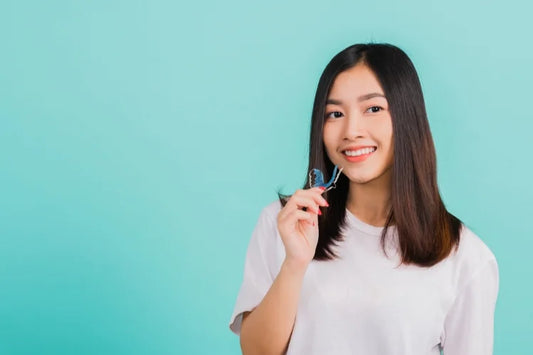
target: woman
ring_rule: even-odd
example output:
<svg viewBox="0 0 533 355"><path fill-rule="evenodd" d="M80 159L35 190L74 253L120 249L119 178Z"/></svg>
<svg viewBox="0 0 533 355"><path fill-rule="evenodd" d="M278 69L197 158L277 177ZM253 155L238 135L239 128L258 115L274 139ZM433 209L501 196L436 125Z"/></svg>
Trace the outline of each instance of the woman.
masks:
<svg viewBox="0 0 533 355"><path fill-rule="evenodd" d="M310 147L309 169L318 168L330 178L336 165L343 169L334 189L308 188L309 181L291 196L283 196L263 209L251 238L245 263L244 278L229 327L240 336L243 354L440 354L491 354L493 343L493 318L498 289L498 268L494 255L476 235L446 210L438 191L435 153L419 79L411 61L401 49L387 44L361 44L351 46L337 54L326 67L320 79L313 107Z"/></svg>

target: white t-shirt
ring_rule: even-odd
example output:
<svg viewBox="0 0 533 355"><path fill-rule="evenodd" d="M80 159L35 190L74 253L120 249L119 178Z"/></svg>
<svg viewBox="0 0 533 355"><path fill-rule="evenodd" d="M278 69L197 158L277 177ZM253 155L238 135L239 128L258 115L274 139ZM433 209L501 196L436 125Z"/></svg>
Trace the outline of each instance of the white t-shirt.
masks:
<svg viewBox="0 0 533 355"><path fill-rule="evenodd" d="M294 327L286 354L315 354L414 355L439 354L442 346L445 355L492 355L494 314L499 284L498 266L494 254L468 227L463 226L459 248L442 261L430 268L413 265L401 265L397 245L396 227L389 228L386 246L388 258L384 255L380 242L382 227L367 225L346 209L345 239L334 248L340 258L329 261L311 261L304 277ZM277 215L282 207L278 200L263 208L251 238L246 257L243 281L230 322L230 330L240 335L242 312L253 310L262 300L278 274L285 256L285 250L277 228Z"/></svg>

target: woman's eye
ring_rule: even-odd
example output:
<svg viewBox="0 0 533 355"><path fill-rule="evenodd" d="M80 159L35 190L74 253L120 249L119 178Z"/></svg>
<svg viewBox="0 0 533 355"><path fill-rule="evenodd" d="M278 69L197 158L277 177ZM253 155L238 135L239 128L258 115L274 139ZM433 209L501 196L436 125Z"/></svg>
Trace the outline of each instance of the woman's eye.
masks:
<svg viewBox="0 0 533 355"><path fill-rule="evenodd" d="M382 110L383 110L383 108L378 106L373 106L369 108L368 107L367 112L369 112L376 113Z"/></svg>
<svg viewBox="0 0 533 355"><path fill-rule="evenodd" d="M342 117L342 113L338 111L333 111L335 112L330 112L326 114L326 118L337 118Z"/></svg>

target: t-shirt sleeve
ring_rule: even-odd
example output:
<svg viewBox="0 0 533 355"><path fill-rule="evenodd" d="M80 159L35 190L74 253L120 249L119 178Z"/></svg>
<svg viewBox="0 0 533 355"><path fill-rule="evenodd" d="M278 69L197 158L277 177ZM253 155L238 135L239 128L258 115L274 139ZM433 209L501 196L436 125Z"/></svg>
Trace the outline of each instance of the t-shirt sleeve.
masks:
<svg viewBox="0 0 533 355"><path fill-rule="evenodd" d="M243 279L230 322L229 327L235 334L240 335L243 312L252 311L262 300L270 288L276 275L276 243L278 238L277 227L277 216L272 212L272 208L268 208L263 209L260 215L251 237L246 254Z"/></svg>
<svg viewBox="0 0 533 355"><path fill-rule="evenodd" d="M444 355L488 355L493 353L494 314L499 285L499 274L496 259L489 259L473 275L471 279L459 293L445 320L442 344Z"/></svg>

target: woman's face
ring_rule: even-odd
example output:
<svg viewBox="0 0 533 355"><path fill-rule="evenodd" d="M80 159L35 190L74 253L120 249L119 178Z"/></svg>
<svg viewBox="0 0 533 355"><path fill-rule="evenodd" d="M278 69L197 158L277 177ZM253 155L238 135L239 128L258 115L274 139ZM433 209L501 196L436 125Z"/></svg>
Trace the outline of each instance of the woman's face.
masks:
<svg viewBox="0 0 533 355"><path fill-rule="evenodd" d="M352 183L364 184L373 181L390 178L390 170L393 160L393 134L392 123L387 100L381 87L373 72L364 64L357 65L339 74L332 85L328 98L325 112L326 116L323 131L323 139L328 157L333 163L343 168L343 172Z"/></svg>

